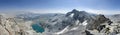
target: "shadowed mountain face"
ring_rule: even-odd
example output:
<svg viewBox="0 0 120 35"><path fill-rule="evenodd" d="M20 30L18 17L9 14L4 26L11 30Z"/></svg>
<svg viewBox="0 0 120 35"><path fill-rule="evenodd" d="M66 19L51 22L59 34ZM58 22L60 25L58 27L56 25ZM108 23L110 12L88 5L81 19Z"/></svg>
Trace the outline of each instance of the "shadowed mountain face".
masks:
<svg viewBox="0 0 120 35"><path fill-rule="evenodd" d="M73 10L72 11L67 13L66 16L67 17L68 17L73 14L72 18L75 20L79 20L81 23L86 20L89 20L94 18L94 15L88 13L84 11L79 11L75 9Z"/></svg>
<svg viewBox="0 0 120 35"><path fill-rule="evenodd" d="M113 22L111 20L107 18L103 15L97 15L95 19L91 21L92 22L88 24L87 27L89 30L93 29L91 30L96 29L102 24L105 23L109 24L109 22ZM89 22L89 21L88 20L88 22Z"/></svg>

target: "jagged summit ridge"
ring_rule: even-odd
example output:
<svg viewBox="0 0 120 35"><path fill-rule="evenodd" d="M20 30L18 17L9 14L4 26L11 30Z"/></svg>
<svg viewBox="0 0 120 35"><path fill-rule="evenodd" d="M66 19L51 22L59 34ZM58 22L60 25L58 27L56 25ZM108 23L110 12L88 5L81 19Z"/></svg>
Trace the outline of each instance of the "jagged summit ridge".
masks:
<svg viewBox="0 0 120 35"><path fill-rule="evenodd" d="M87 14L87 12L83 11L79 11L75 9L71 10L73 11L67 13L66 16L68 16L72 14L72 13L77 15L81 13L82 14Z"/></svg>
<svg viewBox="0 0 120 35"><path fill-rule="evenodd" d="M73 15L72 18L75 20L79 20L81 23L86 20L93 19L95 17L93 15L88 13L84 11L79 11L75 9L71 10L73 11L67 13L66 16L66 17L70 17L68 16Z"/></svg>

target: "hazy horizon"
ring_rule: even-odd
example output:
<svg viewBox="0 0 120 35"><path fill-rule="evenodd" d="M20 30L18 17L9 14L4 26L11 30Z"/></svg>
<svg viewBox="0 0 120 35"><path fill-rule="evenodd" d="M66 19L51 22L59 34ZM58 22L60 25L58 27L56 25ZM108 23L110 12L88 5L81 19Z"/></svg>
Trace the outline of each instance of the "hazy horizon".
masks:
<svg viewBox="0 0 120 35"><path fill-rule="evenodd" d="M120 14L120 6L119 8L120 4L119 5L120 1L120 0L0 0L0 11L3 12L8 11L6 12L20 11L25 11L37 13L66 13L72 10L72 9L76 9L80 11L84 11L97 14Z"/></svg>

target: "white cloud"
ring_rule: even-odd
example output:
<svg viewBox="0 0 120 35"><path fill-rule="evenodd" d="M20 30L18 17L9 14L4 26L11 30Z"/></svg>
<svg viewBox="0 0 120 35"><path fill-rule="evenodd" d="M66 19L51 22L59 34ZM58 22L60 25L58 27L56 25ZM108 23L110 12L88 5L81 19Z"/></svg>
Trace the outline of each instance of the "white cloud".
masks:
<svg viewBox="0 0 120 35"><path fill-rule="evenodd" d="M46 13L64 13L64 14L68 12L72 11L73 8L69 9L32 9L26 10L24 11L28 11L36 13L43 13L41 14ZM83 8L76 7L75 9L79 10L80 11L85 11L90 13L101 14L120 14L120 10L99 10L95 9Z"/></svg>
<svg viewBox="0 0 120 35"><path fill-rule="evenodd" d="M120 10L100 10L87 8L77 7L73 8L67 8L69 9L65 8L55 9L29 9L25 10L27 9L23 10L11 10L13 11L9 10L4 10L9 12L18 11L27 11L31 12L44 14L45 13L64 13L64 14L68 12L72 11L72 9L76 9L80 11L85 11L89 13L102 14L120 14ZM2 11L1 10L1 12L2 12Z"/></svg>
<svg viewBox="0 0 120 35"><path fill-rule="evenodd" d="M91 13L100 14L120 14L120 10L99 10L91 9L86 10Z"/></svg>
<svg viewBox="0 0 120 35"><path fill-rule="evenodd" d="M48 13L64 13L64 14L72 10L66 9L33 9L31 10L26 10L28 11L36 13L43 13L41 14Z"/></svg>

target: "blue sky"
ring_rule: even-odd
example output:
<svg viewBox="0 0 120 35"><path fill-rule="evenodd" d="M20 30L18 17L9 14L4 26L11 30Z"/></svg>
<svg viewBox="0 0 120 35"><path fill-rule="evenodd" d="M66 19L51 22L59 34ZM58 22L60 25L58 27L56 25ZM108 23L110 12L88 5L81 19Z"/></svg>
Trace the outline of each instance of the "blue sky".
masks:
<svg viewBox="0 0 120 35"><path fill-rule="evenodd" d="M72 9L83 10L93 13L97 13L100 14L98 13L103 14L115 14L120 13L120 0L0 0L0 11L27 11L39 13L65 13L71 11Z"/></svg>

